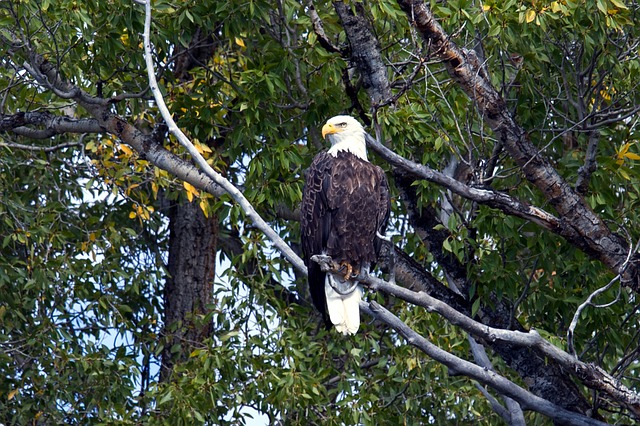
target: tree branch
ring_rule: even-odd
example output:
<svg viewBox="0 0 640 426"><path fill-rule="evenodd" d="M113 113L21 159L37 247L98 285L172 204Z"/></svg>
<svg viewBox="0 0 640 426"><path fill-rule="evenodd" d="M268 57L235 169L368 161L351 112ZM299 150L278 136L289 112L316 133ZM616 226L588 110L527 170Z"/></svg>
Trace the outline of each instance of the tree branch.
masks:
<svg viewBox="0 0 640 426"><path fill-rule="evenodd" d="M543 338L534 329L526 332L508 330L491 327L476 321L452 308L445 303L432 297L423 291L416 292L372 276L363 272L357 278L360 283L367 284L372 291L380 291L424 308L429 312L436 312L452 324L459 327L468 333L489 343L502 342L521 347L533 349L556 362L566 371L571 373L589 388L604 392L630 410L636 417L640 419L640 395L632 391L596 365L583 363L573 356L555 346ZM311 258L320 265L323 271L338 273L340 268L329 256L317 255ZM521 401L510 394L504 394L518 401L522 405Z"/></svg>
<svg viewBox="0 0 640 426"><path fill-rule="evenodd" d="M326 34L321 20L316 10L312 0L309 0L305 3L307 4L308 12L307 12L311 20L313 26L314 32L318 38L319 44L329 52L337 53L341 53L341 50L330 41Z"/></svg>
<svg viewBox="0 0 640 426"><path fill-rule="evenodd" d="M506 330L490 327L474 320L457 311L446 304L434 298L423 292L415 292L371 276L357 278L362 282L368 284L373 291L382 291L424 308L431 312L436 312L445 318L453 325L458 326L467 332L488 342L499 341L516 345L522 347L532 348L557 362L567 371L572 373L590 388L604 392L627 407L635 415L640 419L640 396L623 385L616 379L594 365L581 362L566 352L558 348L543 338L534 330L525 332Z"/></svg>
<svg viewBox="0 0 640 426"><path fill-rule="evenodd" d="M492 189L472 187L440 172L423 165L415 163L397 154L367 134L366 138L367 144L371 148L392 165L422 179L438 184L467 199L496 208L508 214L531 221L546 229L570 239L579 237L571 228L567 228L560 219L545 211L534 206L527 205L505 194Z"/></svg>
<svg viewBox="0 0 640 426"><path fill-rule="evenodd" d="M82 143L78 142L61 143L57 145L45 147L21 144L17 143L8 143L0 142L0 147L2 147L32 151L38 151L48 153L56 151L61 149L78 146L82 146Z"/></svg>
<svg viewBox="0 0 640 426"><path fill-rule="evenodd" d="M59 134L68 133L98 133L103 131L96 119L76 119L65 116L58 116L46 111L39 111L37 112L20 112L15 114L9 115L0 114L0 131L11 131L17 134L34 139L46 139ZM42 129L34 129L27 126L36 126L44 128Z"/></svg>
<svg viewBox="0 0 640 426"><path fill-rule="evenodd" d="M526 424L522 410L519 404L515 401L507 396L502 395L506 408L501 405L485 388L477 384L477 387L489 402L496 413L498 413L509 426L526 426ZM485 347L476 341L472 335L468 334L467 335L473 357L478 365L491 371L495 371L493 365L489 359L485 350Z"/></svg>
<svg viewBox="0 0 640 426"><path fill-rule="evenodd" d="M372 32L364 16L361 3L355 3L356 13L352 12L350 5L342 1L334 1L333 5L342 23L351 47L351 58L360 72L363 81L363 85L369 96L374 110L381 105L386 104L392 97L391 88L386 73L386 69L382 60L378 41Z"/></svg>
<svg viewBox="0 0 640 426"><path fill-rule="evenodd" d="M571 425L607 425L605 423L565 409L531 393L500 375L490 370L483 368L449 353L438 347L410 328L397 317L375 301L368 303L361 301L360 306L363 311L395 329L399 333L411 344L435 360L446 366L454 373L464 375L491 387L500 393L509 397L518 402L523 409L535 411L545 415L555 421Z"/></svg>
<svg viewBox="0 0 640 426"><path fill-rule="evenodd" d="M154 67L152 57L150 40L151 12L150 0L142 1L136 0L139 4L144 4L145 10L144 48L150 88L159 110L168 126L169 130L187 150L203 172L225 191L243 209L249 220L269 238L280 252L300 271L306 274L306 267L304 263L282 239L262 218L239 190L225 178L213 169L181 130L177 126L164 102L155 77Z"/></svg>
<svg viewBox="0 0 640 426"><path fill-rule="evenodd" d="M585 157L585 161L578 171L578 177L575 186L577 192L584 195L588 193L589 185L591 176L596 169L597 164L596 162L597 148L599 141L599 134L595 131L590 131L588 139L588 145Z"/></svg>

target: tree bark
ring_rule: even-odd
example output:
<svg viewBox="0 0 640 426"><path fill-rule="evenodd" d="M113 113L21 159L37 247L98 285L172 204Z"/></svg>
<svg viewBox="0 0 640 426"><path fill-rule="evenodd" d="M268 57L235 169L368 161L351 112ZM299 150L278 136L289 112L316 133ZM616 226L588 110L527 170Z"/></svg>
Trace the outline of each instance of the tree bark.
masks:
<svg viewBox="0 0 640 426"><path fill-rule="evenodd" d="M187 359L193 348L212 335L213 329L212 323L203 319L208 304L213 303L213 289L219 225L217 215L207 218L200 207L198 200L190 201L182 199L172 205L169 212L170 230L168 273L165 284L164 297L164 330L166 342L162 355L161 382L169 379L174 365L181 360ZM176 52L177 56L173 73L176 80L187 81L191 79L189 70L206 64L213 52L213 40L208 32L197 28L187 49L177 44Z"/></svg>
<svg viewBox="0 0 640 426"><path fill-rule="evenodd" d="M213 329L211 321L205 321L201 318L207 311L207 305L213 302L213 283L215 271L216 246L218 230L218 218L215 216L207 218L195 199L194 202L183 202L174 204L169 211L170 233L168 271L164 293L164 310L166 343L162 355L161 381L166 381L170 376L176 362L186 359L194 346L211 336Z"/></svg>
<svg viewBox="0 0 640 426"><path fill-rule="evenodd" d="M368 93L374 108L390 100L392 96L390 84L386 73L386 69L382 60L379 43L372 31L364 15L364 8L361 2L354 3L357 13L353 13L349 5L341 1L333 3L345 31L351 47L350 56L359 72L362 79L363 86Z"/></svg>

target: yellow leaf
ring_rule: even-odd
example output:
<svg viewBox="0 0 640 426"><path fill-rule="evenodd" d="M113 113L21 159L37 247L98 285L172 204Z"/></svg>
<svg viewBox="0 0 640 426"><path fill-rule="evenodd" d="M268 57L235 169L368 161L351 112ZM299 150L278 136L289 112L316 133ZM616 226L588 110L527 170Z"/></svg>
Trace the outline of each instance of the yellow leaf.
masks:
<svg viewBox="0 0 640 426"><path fill-rule="evenodd" d="M634 153L628 152L624 154L624 157L628 158L632 160L640 160L640 155Z"/></svg>
<svg viewBox="0 0 640 426"><path fill-rule="evenodd" d="M19 390L20 389L16 388L8 393L8 401L12 400L15 396Z"/></svg>
<svg viewBox="0 0 640 426"><path fill-rule="evenodd" d="M198 152L199 152L202 156L205 152L210 153L213 151L207 145L196 142L195 141L194 146Z"/></svg>
<svg viewBox="0 0 640 426"><path fill-rule="evenodd" d="M207 219L209 217L208 210L208 205L205 200L204 198L202 199L201 199L199 204L200 208Z"/></svg>
<svg viewBox="0 0 640 426"><path fill-rule="evenodd" d="M194 196L199 196L199 192L198 191L194 186L189 183L185 181L184 180L183 185L184 187L187 192L187 197L189 201L189 202L193 201Z"/></svg>
<svg viewBox="0 0 640 426"><path fill-rule="evenodd" d="M129 214L129 218L132 219L134 219L137 215L137 214L135 211L131 211Z"/></svg>
<svg viewBox="0 0 640 426"><path fill-rule="evenodd" d="M532 22L535 18L536 17L536 13L535 11L530 9L529 11L528 9L525 15L525 21L528 23Z"/></svg>
<svg viewBox="0 0 640 426"><path fill-rule="evenodd" d="M482 7L483 11L486 12L490 10L491 8L491 6L489 5L484 4Z"/></svg>
<svg viewBox="0 0 640 426"><path fill-rule="evenodd" d="M617 157L619 158L623 157L628 151L630 147L631 143L625 143L625 144L621 146L622 147L618 150Z"/></svg>
<svg viewBox="0 0 640 426"><path fill-rule="evenodd" d="M158 184L154 181L153 180L151 184L152 190L152 194L153 192L154 199L157 199L158 189L159 189Z"/></svg>
<svg viewBox="0 0 640 426"><path fill-rule="evenodd" d="M121 144L117 147L122 151L127 155L130 156L133 154L133 151L127 146L123 144Z"/></svg>
<svg viewBox="0 0 640 426"><path fill-rule="evenodd" d="M235 43L240 46L244 48L246 47L244 42L242 38L236 37L235 38Z"/></svg>

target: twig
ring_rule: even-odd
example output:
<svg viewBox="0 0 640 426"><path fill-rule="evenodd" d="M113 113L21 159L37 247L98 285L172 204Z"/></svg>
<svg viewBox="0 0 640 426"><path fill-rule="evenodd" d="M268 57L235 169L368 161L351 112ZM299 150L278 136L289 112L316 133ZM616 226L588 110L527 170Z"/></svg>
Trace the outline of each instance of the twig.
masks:
<svg viewBox="0 0 640 426"><path fill-rule="evenodd" d="M0 142L0 147L28 150L31 151L38 151L48 153L61 149L83 145L79 142L74 142L62 143L58 145L46 147L27 145L16 143L4 143Z"/></svg>
<svg viewBox="0 0 640 426"><path fill-rule="evenodd" d="M239 189L211 167L186 136L178 127L172 117L164 101L156 80L152 57L150 37L151 17L151 9L150 0L133 0L137 3L145 5L144 49L150 89L153 95L159 110L168 127L169 132L175 136L181 145L185 147L202 171L216 183L221 186L242 209L250 221L271 240L277 249L302 273L307 274L307 269L302 260L262 218L255 210Z"/></svg>
<svg viewBox="0 0 640 426"><path fill-rule="evenodd" d="M574 314L573 318L567 331L567 337L568 351L575 357L577 357L574 344L574 332L582 312L587 306L593 306L592 301L595 297L606 291L616 282L621 278L633 254L637 251L640 246L640 242L639 240L635 247L631 246L628 252L627 257L620 269L620 273L613 278L608 284L596 290L592 293L589 296L578 308ZM596 305L596 307L605 307L618 301L618 295L612 303L601 305Z"/></svg>

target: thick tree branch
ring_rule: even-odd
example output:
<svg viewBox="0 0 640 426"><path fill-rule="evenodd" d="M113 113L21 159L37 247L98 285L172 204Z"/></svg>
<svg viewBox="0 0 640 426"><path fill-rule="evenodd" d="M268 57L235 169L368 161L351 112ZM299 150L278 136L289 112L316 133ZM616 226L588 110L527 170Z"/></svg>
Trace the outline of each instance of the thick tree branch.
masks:
<svg viewBox="0 0 640 426"><path fill-rule="evenodd" d="M415 291L423 291L444 302L458 311L466 314L470 314L470 306L467 300L462 296L444 285L429 273L419 264L398 247L393 246L389 243L383 242L378 264L385 265L391 255L394 257L394 269L396 280L408 289ZM389 253L393 250L393 254Z"/></svg>
<svg viewBox="0 0 640 426"><path fill-rule="evenodd" d="M16 134L26 136L33 139L45 139L59 134L70 133L100 133L102 129L96 119L75 119L64 116L58 116L48 112L40 111L38 112L21 112L10 115L0 115L0 131L11 131ZM37 129L32 128L31 126L38 127Z"/></svg>
<svg viewBox="0 0 640 426"><path fill-rule="evenodd" d="M468 333L488 343L502 342L519 347L533 349L559 364L566 371L571 373L589 388L603 392L630 410L636 417L640 419L640 395L632 391L596 365L583 363L573 356L555 346L543 338L534 330L526 332L494 328L478 322L422 291L416 292L369 275L363 272L357 279L362 283L367 284L372 291L382 291L418 306L424 307L428 312L436 312L452 324L459 327ZM323 270L338 273L341 266L334 263L329 256L316 255L311 258L319 264ZM505 392L508 397L513 396Z"/></svg>
<svg viewBox="0 0 640 426"><path fill-rule="evenodd" d="M499 341L533 349L554 360L567 371L572 373L588 387L607 393L611 397L625 406L640 419L640 396L623 385L616 379L595 365L583 363L573 356L555 346L543 338L534 330L526 332L506 330L490 327L476 321L423 292L415 292L371 276L362 277L361 282L368 284L371 289L375 291L380 290L426 309L430 312L436 312L445 318L453 325L458 326L470 334L487 342Z"/></svg>
<svg viewBox="0 0 640 426"><path fill-rule="evenodd" d="M465 198L500 210L508 214L531 221L546 229L559 234L568 239L580 237L573 229L566 227L563 221L549 213L539 208L525 204L505 194L492 189L472 187L427 166L415 163L400 156L367 134L366 140L369 147L375 151L393 166L399 168L412 175L440 185Z"/></svg>
<svg viewBox="0 0 640 426"><path fill-rule="evenodd" d="M331 42L325 32L321 19L316 10L312 0L307 0L306 4L308 9L307 13L311 20L313 26L314 32L318 38L319 43L323 48L329 52L337 53L341 53L341 50Z"/></svg>
<svg viewBox="0 0 640 426"><path fill-rule="evenodd" d="M362 3L355 3L356 13L351 10L351 5L342 1L334 1L333 5L342 23L351 47L351 58L360 72L364 87L368 94L374 109L381 105L386 104L392 97L391 88L386 73L386 69L382 60L378 41L371 30L365 18Z"/></svg>

